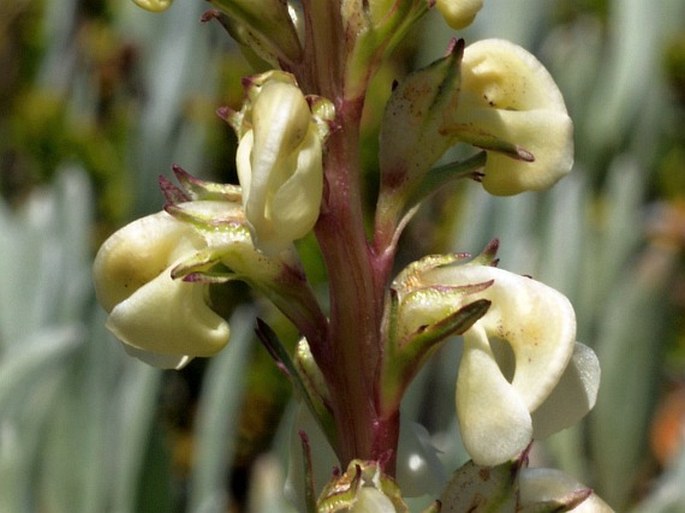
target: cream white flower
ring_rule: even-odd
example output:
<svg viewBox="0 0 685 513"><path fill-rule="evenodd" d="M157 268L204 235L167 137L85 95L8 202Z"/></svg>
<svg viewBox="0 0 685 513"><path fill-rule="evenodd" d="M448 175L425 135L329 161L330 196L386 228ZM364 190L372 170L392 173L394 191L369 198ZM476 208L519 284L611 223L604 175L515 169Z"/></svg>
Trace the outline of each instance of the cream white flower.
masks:
<svg viewBox="0 0 685 513"><path fill-rule="evenodd" d="M537 281L488 266L467 265L451 268L446 279L479 282L494 280L492 285L477 296L493 301L488 312L464 333L464 346L456 387L456 402L460 428L464 445L476 463L484 465L496 465L516 456L529 444L533 437L532 412L536 410L553 390L570 360L575 342L575 314L569 301L557 291ZM514 362L510 368L502 358L498 361L498 354L510 348ZM494 345L500 342L507 342L505 349ZM441 274L442 269L437 269L436 274Z"/></svg>
<svg viewBox="0 0 685 513"><path fill-rule="evenodd" d="M281 72L269 72L254 79L248 89L248 101L237 122L233 123L240 138L236 161L239 178L243 191L243 202L247 218L251 228L255 245L268 254L275 254L286 248L294 241L309 233L318 219L323 187L322 126L314 116L306 99L291 75Z"/></svg>
<svg viewBox="0 0 685 513"><path fill-rule="evenodd" d="M188 224L179 221L164 211L137 220L117 231L102 245L95 258L93 269L94 285L98 301L109 314L106 325L123 344L127 352L150 364L165 368L181 368L195 356L211 356L223 348L229 340L229 325L209 307L207 302L208 286L202 283L189 282L172 278L172 271L177 264L203 247L204 239Z"/></svg>
<svg viewBox="0 0 685 513"><path fill-rule="evenodd" d="M464 28L472 23L476 15L483 5L483 0L436 0L435 5L449 26L456 30Z"/></svg>
<svg viewBox="0 0 685 513"><path fill-rule="evenodd" d="M497 195L510 195L529 190L540 190L548 188L570 171L573 163L572 121L568 115L561 93L550 74L534 56L519 46L505 40L489 39L477 42L465 48L461 66L461 88L456 111L452 114L447 130L457 138L488 150L487 162L484 171L483 185L488 192Z"/></svg>

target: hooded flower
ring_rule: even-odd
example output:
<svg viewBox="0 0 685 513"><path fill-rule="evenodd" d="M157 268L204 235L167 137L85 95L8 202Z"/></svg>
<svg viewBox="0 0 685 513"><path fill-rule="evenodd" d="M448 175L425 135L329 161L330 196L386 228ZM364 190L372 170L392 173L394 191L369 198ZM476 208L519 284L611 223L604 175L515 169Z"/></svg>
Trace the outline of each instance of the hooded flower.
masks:
<svg viewBox="0 0 685 513"><path fill-rule="evenodd" d="M97 299L109 315L106 325L123 344L127 352L150 364L164 368L181 368L195 356L211 356L227 345L229 334L228 324L209 307L207 302L208 286L202 283L188 282L172 278L172 271L181 261L204 247L204 239L191 227L163 211L137 220L122 228L105 241L96 255L93 268L93 277Z"/></svg>
<svg viewBox="0 0 685 513"><path fill-rule="evenodd" d="M575 342L575 316L571 305L563 295L539 282L488 266L466 266L462 269L452 268L449 278L453 280L466 279L481 282L492 279L494 283L480 294L493 302L488 312L463 334L464 347L457 380L456 395L457 412L463 442L475 462L485 465L498 464L516 456L531 442L533 435L531 412L538 408L557 384L572 355ZM497 352L513 357L514 362L498 362ZM495 345L505 341L506 346Z"/></svg>
<svg viewBox="0 0 685 513"><path fill-rule="evenodd" d="M457 107L445 129L458 139L488 150L487 162L484 170L483 187L494 195L510 195L529 190L542 190L548 188L570 171L573 161L572 123L567 113L563 98L551 75L535 57L519 46L505 40L490 39L477 42L465 48L461 66L461 88Z"/></svg>
<svg viewBox="0 0 685 513"><path fill-rule="evenodd" d="M275 254L286 248L294 241L310 232L318 218L323 188L323 141L327 132L326 120L332 116L332 105L325 99L312 99L312 106L297 86L293 76L283 72L273 71L254 77L247 82L248 98L242 111L228 117L240 140L235 162L243 192L243 203L255 244L267 254Z"/></svg>
<svg viewBox="0 0 685 513"><path fill-rule="evenodd" d="M463 333L464 346L456 387L456 406L463 443L476 463L491 466L507 461L522 452L534 437L543 437L573 424L594 406L599 380L599 368L595 355L590 349L575 342L575 314L569 301L557 291L535 280L476 262L460 265L451 265L457 258L426 257L409 267L394 284L400 295L396 332L403 345L401 352L409 352L431 332L443 337L450 332L441 327L460 326L458 333ZM458 315L485 299L489 304L488 310L466 324Z"/></svg>
<svg viewBox="0 0 685 513"><path fill-rule="evenodd" d="M445 57L407 76L394 90L387 104L381 126L379 159L381 185L378 209L380 216L397 221L403 208L405 212L447 182L465 177L477 178L488 192L497 195L511 195L526 191L547 189L570 171L573 163L572 123L567 113L561 93L548 72L536 58L521 47L503 40L489 39L465 47L463 40L454 41ZM484 150L484 154L479 154L465 160L434 167L449 148L459 143L467 144Z"/></svg>
<svg viewBox="0 0 685 513"><path fill-rule="evenodd" d="M270 257L257 250L253 243L241 203L241 189L235 185L206 182L191 176L178 166L174 166L174 172L180 184L180 188L164 178L159 179L166 201L165 210L133 222L112 235L101 247L94 262L93 277L98 300L108 313L107 327L122 341L126 351L155 366L180 368L196 356L211 356L224 347L228 341L229 329L228 324L211 309L208 300L209 284L220 284L235 280L245 281L276 304L286 316L295 321L317 323L323 318L294 251L283 251L276 257Z"/></svg>

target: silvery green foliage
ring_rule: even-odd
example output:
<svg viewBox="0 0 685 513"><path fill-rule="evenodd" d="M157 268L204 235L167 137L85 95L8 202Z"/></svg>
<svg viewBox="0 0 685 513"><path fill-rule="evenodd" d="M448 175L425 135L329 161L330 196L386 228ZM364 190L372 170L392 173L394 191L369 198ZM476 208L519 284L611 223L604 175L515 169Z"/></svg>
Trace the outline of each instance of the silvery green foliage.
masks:
<svg viewBox="0 0 685 513"><path fill-rule="evenodd" d="M23 504L30 504L27 494L34 478L31 474L41 438L50 419L60 388L64 387L68 378L68 366L64 364L84 345L86 328L80 316L87 298L88 270L86 256L89 210L89 199L83 174L74 169L63 175L55 191L41 191L33 195L19 212L13 212L4 204L0 205L0 369L3 378L0 382L0 509L4 511L28 511Z"/></svg>
<svg viewBox="0 0 685 513"><path fill-rule="evenodd" d="M103 319L91 320L90 260L91 194L83 170L70 168L60 174L54 188L36 191L18 211L12 212L3 204L0 219L3 240L0 246L1 355L0 362L3 378L0 384L0 426L2 441L0 448L0 510L20 513L41 510L58 512L79 511L105 511L105 504L113 503L122 511L131 511L141 453L148 435L158 373L141 366L132 365L109 344L100 326Z"/></svg>
<svg viewBox="0 0 685 513"><path fill-rule="evenodd" d="M170 506L168 470L157 448L161 442L153 430L162 373L127 356L104 329L105 316L94 303L91 281L93 219L92 196L85 173L77 166L67 166L53 185L37 192L15 210L0 203L0 511L13 513L146 512L138 500L144 485L140 478L157 465L155 508ZM162 202L154 178L167 169L175 155L183 155L185 164L200 167L205 128L197 125L179 127L178 112L189 94L211 91L214 81L205 71L207 31L196 21L203 7L197 3L180 3L166 24L140 17L136 7L125 2L114 11L113 25L135 40L146 60L144 84L146 99L141 111L140 125L130 137L138 142L131 155L132 174L146 187L136 187L138 211L150 211ZM230 446L224 454L218 449L233 438L225 418L234 416L241 396L241 368L226 370L226 358L238 362L251 341L246 329L252 317L247 313L236 323L233 347L210 366L208 377L217 373L211 367L224 367L220 374L232 376L231 391L209 378L197 422L206 434L197 450L203 459L193 467L194 504L215 504L216 484L222 480L230 457ZM88 117L96 108L90 77L78 66L73 41L76 1L47 1L43 21L45 49L36 83L66 97L73 114Z"/></svg>

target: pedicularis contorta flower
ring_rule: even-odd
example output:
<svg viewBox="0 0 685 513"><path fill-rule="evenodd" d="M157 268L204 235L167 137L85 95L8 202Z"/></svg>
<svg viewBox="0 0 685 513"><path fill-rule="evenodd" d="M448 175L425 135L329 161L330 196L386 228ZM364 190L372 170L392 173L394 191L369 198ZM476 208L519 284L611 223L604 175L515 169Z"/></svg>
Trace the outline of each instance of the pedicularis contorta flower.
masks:
<svg viewBox="0 0 685 513"><path fill-rule="evenodd" d="M229 337L229 325L211 309L209 302L209 284L237 280L245 281L274 301L286 314L296 318L310 307L319 316L297 259L293 253L284 250L278 257L267 257L254 247L242 207L240 189L235 186L205 182L192 177L179 168L174 168L182 189L163 179L161 185L167 201L165 210L133 222L113 234L101 247L94 262L93 275L97 299L109 315L106 325L123 344L127 352L155 366L166 368L181 368L194 357L212 356L225 346Z"/></svg>
<svg viewBox="0 0 685 513"><path fill-rule="evenodd" d="M386 107L380 137L380 163L382 183L382 198L390 198L387 203L404 202L421 191L426 182L436 181L429 171L449 147L461 142L486 150L487 156L481 179L485 189L495 195L510 195L530 190L541 190L549 187L570 171L573 161L572 123L567 113L561 94L550 75L538 60L521 47L503 40L492 39L477 42L464 48L464 41L456 41L447 56L422 69L411 74L395 89Z"/></svg>
<svg viewBox="0 0 685 513"><path fill-rule="evenodd" d="M493 151L489 151L482 184L488 192L497 195L510 195L529 190L542 190L548 188L569 172L573 163L572 123L559 90L550 74L534 56L519 46L505 40L491 39L477 42L466 47L461 65L461 89L457 106L446 129L458 139L488 149L494 143ZM516 160L496 148L500 140L514 146Z"/></svg>
<svg viewBox="0 0 685 513"><path fill-rule="evenodd" d="M162 211L135 221L116 232L102 245L96 257L93 269L94 283L98 301L109 314L106 326L121 341L128 352L148 363L164 368L181 368L195 356L212 356L225 346L229 337L229 325L207 305L208 285L201 283L188 282L172 278L172 270L184 259L206 246L203 238L189 225Z"/></svg>
<svg viewBox="0 0 685 513"><path fill-rule="evenodd" d="M488 310L463 328L464 347L456 388L456 404L463 443L475 462L484 465L498 465L521 453L535 436L546 436L575 422L594 406L599 378L599 370L593 351L575 342L575 316L572 306L562 294L535 280L475 262L455 266L458 257L434 256L415 263L397 277L393 286L399 295L393 337L401 344L397 352L413 351L412 344L423 344L426 336L433 331L439 338L452 333L438 329L469 305L484 300L490 304ZM565 406L556 411L554 405L545 403L552 393L567 394L576 398L581 406L578 411L567 411ZM534 414L544 403L545 407L538 417ZM585 369L585 375L579 374L578 368Z"/></svg>
<svg viewBox="0 0 685 513"><path fill-rule="evenodd" d="M319 215L323 184L323 142L328 132L328 121L332 119L334 110L331 102L319 97L305 97L290 74L273 70L246 80L247 99L242 111L228 114L227 119L237 133L239 140L236 162L239 178L243 191L243 203L256 246L268 254L277 253L311 231Z"/></svg>

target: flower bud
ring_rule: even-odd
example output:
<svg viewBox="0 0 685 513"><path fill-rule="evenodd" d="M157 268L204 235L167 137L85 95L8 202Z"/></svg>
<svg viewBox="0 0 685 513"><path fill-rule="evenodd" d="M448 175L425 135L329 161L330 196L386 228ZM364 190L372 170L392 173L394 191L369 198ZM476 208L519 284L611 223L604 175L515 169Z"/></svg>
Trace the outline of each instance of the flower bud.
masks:
<svg viewBox="0 0 685 513"><path fill-rule="evenodd" d="M494 467L485 467L476 464L472 461L468 461L455 471L440 497L440 502L443 506L441 511L452 512L486 513L501 513L518 512L516 501L516 482L520 469L521 461L510 461Z"/></svg>
<svg viewBox="0 0 685 513"><path fill-rule="evenodd" d="M161 12L169 8L174 0L132 0L135 4L143 9L153 12Z"/></svg>
<svg viewBox="0 0 685 513"><path fill-rule="evenodd" d="M93 269L94 285L98 301L109 314L106 325L134 356L156 366L180 368L193 357L213 355L226 345L229 335L229 325L207 305L207 284L194 283L172 278L172 269L188 254L193 254L204 245L203 239L190 226L175 219L164 211L135 221L116 232L102 245L95 258Z"/></svg>
<svg viewBox="0 0 685 513"><path fill-rule="evenodd" d="M504 40L490 39L477 42L465 48L461 66L461 87L457 108L444 128L460 140L488 150L487 161L484 171L483 186L489 193L497 195L510 195L529 190L540 190L548 188L570 171L573 163L572 122L568 115L561 93L549 73L535 57L519 46Z"/></svg>
<svg viewBox="0 0 685 513"><path fill-rule="evenodd" d="M435 5L448 25L455 30L463 29L472 23L476 15L483 5L483 0L436 0Z"/></svg>
<svg viewBox="0 0 685 513"><path fill-rule="evenodd" d="M250 225L255 245L268 254L278 253L311 231L318 218L323 188L323 174L322 145L327 127L317 114L330 115L331 111L318 105L314 114L292 76L281 72L269 72L254 79L248 85L248 99L241 113L236 114L231 121L240 139L236 159L238 174L243 191L243 202L247 219Z"/></svg>
<svg viewBox="0 0 685 513"><path fill-rule="evenodd" d="M440 498L442 506L441 511L457 512L466 511L474 513L505 513L514 511L524 513L549 513L571 511L575 513L613 513L612 509L590 490L561 471L543 468L526 468L527 456L495 466L482 466L469 461L455 472Z"/></svg>
<svg viewBox="0 0 685 513"><path fill-rule="evenodd" d="M392 478L382 473L378 463L372 461L352 460L344 474L335 478L327 484L322 493L317 504L317 510L329 513L408 513L409 509L402 499L399 489Z"/></svg>

